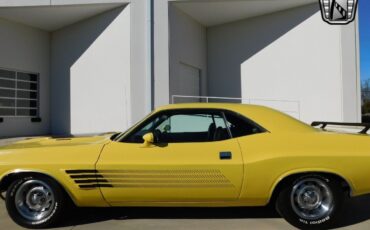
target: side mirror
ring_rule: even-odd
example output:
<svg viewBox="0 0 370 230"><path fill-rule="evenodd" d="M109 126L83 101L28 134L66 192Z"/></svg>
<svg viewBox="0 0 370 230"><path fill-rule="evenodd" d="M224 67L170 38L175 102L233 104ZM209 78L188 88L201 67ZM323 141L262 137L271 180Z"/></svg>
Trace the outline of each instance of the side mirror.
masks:
<svg viewBox="0 0 370 230"><path fill-rule="evenodd" d="M154 137L153 133L148 133L144 135L143 136L144 144L145 146L149 146L153 144L154 142Z"/></svg>

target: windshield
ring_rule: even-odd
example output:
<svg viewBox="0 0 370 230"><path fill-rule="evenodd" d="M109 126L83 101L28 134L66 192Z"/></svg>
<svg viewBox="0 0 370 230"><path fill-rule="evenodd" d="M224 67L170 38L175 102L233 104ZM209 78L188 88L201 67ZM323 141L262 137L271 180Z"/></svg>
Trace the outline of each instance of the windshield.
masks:
<svg viewBox="0 0 370 230"><path fill-rule="evenodd" d="M111 137L111 140L114 141L118 142L123 138L124 138L125 135L145 121L151 116L153 115L155 111L153 111L150 113L141 120L136 123L132 126L126 130L126 131L115 134Z"/></svg>

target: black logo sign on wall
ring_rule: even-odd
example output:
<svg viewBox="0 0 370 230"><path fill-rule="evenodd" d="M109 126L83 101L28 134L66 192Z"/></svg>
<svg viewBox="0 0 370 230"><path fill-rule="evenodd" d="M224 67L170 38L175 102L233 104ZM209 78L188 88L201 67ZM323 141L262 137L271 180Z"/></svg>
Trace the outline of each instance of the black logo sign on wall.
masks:
<svg viewBox="0 0 370 230"><path fill-rule="evenodd" d="M358 0L319 0L322 16L323 20L328 23L334 25L344 25L352 22L355 20L358 3Z"/></svg>

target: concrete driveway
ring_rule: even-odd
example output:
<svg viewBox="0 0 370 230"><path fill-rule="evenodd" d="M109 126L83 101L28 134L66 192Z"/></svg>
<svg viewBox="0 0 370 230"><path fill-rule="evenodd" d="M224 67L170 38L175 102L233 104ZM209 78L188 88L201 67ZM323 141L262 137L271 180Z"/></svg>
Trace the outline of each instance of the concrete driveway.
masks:
<svg viewBox="0 0 370 230"><path fill-rule="evenodd" d="M202 230L206 229L215 230L234 229L232 230L259 229L294 229L289 224L279 217L272 208L112 208L108 209L86 208L78 209L76 208L69 213L61 225L56 229L87 229L91 230L98 229L107 229L112 230L116 229L135 230L143 230L147 229L154 230L183 230L187 229L196 230ZM370 196L364 196L350 200L345 206L345 211L342 221L338 224L338 228L343 229L370 229ZM8 216L6 211L4 202L0 200L0 229L22 229L13 222ZM11 142L18 139L0 140L0 145Z"/></svg>
<svg viewBox="0 0 370 230"><path fill-rule="evenodd" d="M282 219L272 210L268 208L166 208L121 208L99 209L88 208L72 210L61 225L55 229L92 230L97 229L122 230L144 230L148 229L153 230L202 230L206 229L213 230L222 230L231 229L235 230L256 229L261 229L265 230L272 229L280 230L295 229ZM342 229L370 229L370 196L356 199L346 206L347 210L342 221L338 226ZM0 202L0 229L22 229L13 222L7 215L4 202Z"/></svg>

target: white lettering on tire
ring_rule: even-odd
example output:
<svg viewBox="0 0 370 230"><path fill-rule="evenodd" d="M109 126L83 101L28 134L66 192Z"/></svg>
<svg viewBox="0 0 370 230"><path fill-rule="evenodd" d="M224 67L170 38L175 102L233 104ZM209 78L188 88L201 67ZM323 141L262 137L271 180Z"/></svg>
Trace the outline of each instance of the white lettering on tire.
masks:
<svg viewBox="0 0 370 230"><path fill-rule="evenodd" d="M329 220L330 220L330 216L328 216L320 220L310 221L302 219L299 219L300 222L307 225L318 225L323 223Z"/></svg>

